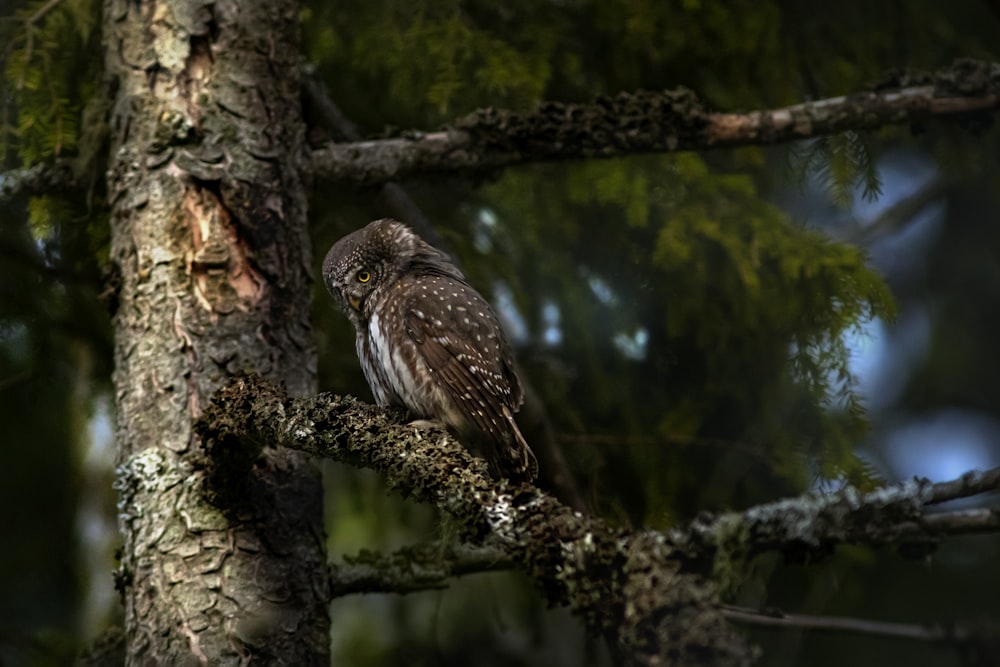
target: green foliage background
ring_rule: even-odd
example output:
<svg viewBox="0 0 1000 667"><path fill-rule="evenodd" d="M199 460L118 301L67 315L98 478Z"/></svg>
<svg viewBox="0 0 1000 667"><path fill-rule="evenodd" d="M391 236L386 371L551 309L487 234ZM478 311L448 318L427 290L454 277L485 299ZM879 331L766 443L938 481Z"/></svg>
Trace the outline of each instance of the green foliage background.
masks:
<svg viewBox="0 0 1000 667"><path fill-rule="evenodd" d="M663 529L700 511L736 508L803 491L822 478L874 484L879 473L856 456L869 422L853 384L844 336L876 316L891 320L898 302L962 297L964 319L940 318L927 358L901 399L899 412L959 404L998 415L1000 401L986 367L1000 323L977 318L998 286L998 239L970 222L995 209L997 132L977 137L936 123L917 136L908 127L834 137L799 146L518 167L479 183L460 178L416 180L405 185L477 285L514 315L514 346L589 503L614 521ZM583 101L622 90L690 87L713 108L730 111L778 106L860 90L899 67L939 68L962 56L996 61L1000 19L985 3L843 3L648 1L545 3L351 1L302 5L305 54L342 110L369 136L440 126L481 106L528 109L541 100ZM80 502L98 496L111 513L110 484L84 464L95 397L108 396L111 360L104 277L107 236L102 189L105 91L100 84L100 5L93 0L21 3L5 8L0 155L8 168L63 156L80 156L90 190L82 197L50 196L17 203L3 212L0 230L0 388L5 401L0 510L12 530L0 579L0 659L58 665L107 611L84 603L98 582L86 575L84 530L78 526ZM490 576L462 582L450 590L402 599L380 596L335 602L335 653L348 664L600 664L607 657L581 637L572 619L540 610L527 581ZM953 269L969 247L977 246L984 272L974 285L938 281L889 287L868 265L863 249L833 242L805 219L792 219L777 204L783 193L818 175L827 188L817 207L847 207L855 197L879 195L878 156L901 145L930 154L961 188L964 218L948 220L947 240L929 262ZM846 550L825 565L800 570L761 558L730 592L743 604L777 603L795 610L914 620L976 614L1000 585L996 572L946 564L928 575L885 554ZM331 554L440 538L439 521L427 510L385 497L379 479L332 465L328 472ZM917 664L948 664L951 654L892 653L880 642L845 643L761 635L769 664L838 664L846 654L872 665L903 655ZM321 352L321 389L370 396L357 366L351 330L317 284L316 325ZM316 266L333 240L384 212L372 190L322 189L311 202ZM878 598L869 588L889 570L895 575ZM319 144L333 133L319 122L309 136ZM912 582L920 580L928 595L912 603ZM996 555L996 540L967 547ZM954 360L955 339L967 358Z"/></svg>

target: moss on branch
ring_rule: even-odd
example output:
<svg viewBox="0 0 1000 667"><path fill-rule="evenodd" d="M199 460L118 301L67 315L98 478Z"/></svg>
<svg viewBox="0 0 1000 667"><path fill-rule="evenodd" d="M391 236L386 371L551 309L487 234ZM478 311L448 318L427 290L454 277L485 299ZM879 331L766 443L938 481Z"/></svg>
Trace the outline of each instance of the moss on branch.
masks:
<svg viewBox="0 0 1000 667"><path fill-rule="evenodd" d="M535 579L550 605L568 605L594 634L610 637L631 665L747 665L754 653L719 613L714 587L701 577L680 572L663 535L654 532L630 533L574 511L534 487L489 479L484 462L472 456L443 430L413 427L393 418L392 414L354 399L325 394L303 399L290 399L282 389L253 377L240 377L223 387L196 427L212 458L223 467L227 459L246 460L245 443L261 442L288 447L385 473L391 487L415 500L432 503L455 518L464 539L477 544L487 540Z"/></svg>
<svg viewBox="0 0 1000 667"><path fill-rule="evenodd" d="M699 575L708 572L725 586L740 581L746 562L764 551L777 551L789 558L822 558L838 544L892 545L919 556L934 548L942 535L996 530L996 515L992 512L927 514L927 506L1000 488L1000 468L966 473L959 479L935 484L922 478L864 493L848 486L836 493L807 495L758 506L742 512L703 515L668 534L625 531L574 511L534 487L489 479L484 461L472 456L441 428L417 428L402 422L402 416L346 397L323 394L307 399L289 399L283 390L250 376L233 380L217 396L198 427L214 466L226 474L214 476L217 492L239 497L239 480L247 474L263 443L288 447L385 473L391 488L418 501L431 503L454 517L466 543L444 555L417 548L387 555L366 553L334 568L334 595L388 590L406 592L442 586L449 576L512 566L532 575L550 604L570 606L593 633L614 638L618 649L635 664L743 664L754 653L725 623L714 586Z"/></svg>

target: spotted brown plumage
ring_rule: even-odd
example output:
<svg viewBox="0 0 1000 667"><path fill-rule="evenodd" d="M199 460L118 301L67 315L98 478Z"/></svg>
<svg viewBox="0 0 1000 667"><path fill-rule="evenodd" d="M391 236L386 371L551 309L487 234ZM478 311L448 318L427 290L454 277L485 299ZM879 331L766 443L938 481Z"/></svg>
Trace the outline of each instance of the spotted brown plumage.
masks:
<svg viewBox="0 0 1000 667"><path fill-rule="evenodd" d="M516 425L514 414L523 403L523 390L514 369L512 355L495 312L444 253L426 243L401 222L382 218L342 238L329 251L323 263L323 278L326 286L355 327L357 351L366 378L379 405L405 407L416 417L439 419L465 444L488 459L492 473L518 480L532 480L537 474L537 460Z"/></svg>

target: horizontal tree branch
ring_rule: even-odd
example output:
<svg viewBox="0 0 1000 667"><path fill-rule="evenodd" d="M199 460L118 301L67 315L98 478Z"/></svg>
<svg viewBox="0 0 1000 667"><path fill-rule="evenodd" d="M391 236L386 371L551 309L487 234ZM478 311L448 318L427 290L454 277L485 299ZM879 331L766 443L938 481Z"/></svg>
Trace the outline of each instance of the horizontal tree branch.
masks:
<svg viewBox="0 0 1000 667"><path fill-rule="evenodd" d="M37 196L75 189L81 187L74 174L73 161L67 158L62 158L50 163L40 163L27 167L4 172L0 172L0 203L5 203L17 197L26 196Z"/></svg>
<svg viewBox="0 0 1000 667"><path fill-rule="evenodd" d="M426 545L420 547L406 548L390 554L363 552L334 567L334 597L357 593L381 593L390 592L400 594L445 588L453 577L470 574L513 569L513 563L503 555L502 550L486 546L455 545L444 549L439 545ZM994 654L994 647L1000 646L1000 629L995 621L984 620L977 623L940 622L911 624L845 617L788 613L774 608L756 609L720 604L723 615L729 620L743 625L777 629L836 632L957 646L967 654L986 656ZM1000 527L1000 511L985 509L975 509L927 515L924 523L933 530L945 529L949 534L956 525L960 532L974 532L985 524L994 530Z"/></svg>
<svg viewBox="0 0 1000 667"><path fill-rule="evenodd" d="M961 476L953 480L931 484L928 493L927 504L938 504L1000 489L1000 466L984 471L975 470L966 472ZM920 483L926 484L928 480L916 480Z"/></svg>
<svg viewBox="0 0 1000 667"><path fill-rule="evenodd" d="M774 609L758 610L726 605L721 608L725 616L732 621L748 625L769 628L848 633L959 646L966 652L979 657L980 661L968 660L969 664L993 664L1000 639L1000 631L995 622L908 624L846 617L793 614ZM981 660L989 655L990 661Z"/></svg>
<svg viewBox="0 0 1000 667"><path fill-rule="evenodd" d="M683 664L706 651L715 653L718 665L743 662L751 652L720 623L713 588L694 573L736 565L763 551L776 550L790 556L822 556L839 543L909 546L925 550L942 536L1000 529L1000 512L988 508L928 513L929 505L1000 489L1000 468L967 473L958 479L937 484L921 478L865 494L848 487L834 494L804 496L719 515L704 514L687 526L665 535L653 532L630 533L583 516L530 486L513 487L487 478L484 465L440 429L427 430L393 422L393 413L351 399L324 394L309 399L290 399L279 390L254 378L237 378L222 391L197 427L224 479L235 480L242 460L246 475L256 455L247 441L285 446L384 472L391 487L422 502L429 502L456 517L466 544L446 548L416 547L389 554L363 553L335 566L335 596L363 592L405 592L442 587L448 576L516 567L535 577L550 603L569 605L594 632L614 637L619 647L639 664L650 664L667 652Z"/></svg>
<svg viewBox="0 0 1000 667"><path fill-rule="evenodd" d="M898 75L869 91L781 108L740 113L712 113L688 90L624 93L585 104L544 103L531 113L489 109L477 111L444 130L389 139L330 144L313 152L312 163L318 179L369 185L419 174L491 171L522 163L654 153L782 143L854 130L869 130L938 117L961 117L974 126L1000 109L1000 64L962 60L950 68L926 75Z"/></svg>
<svg viewBox="0 0 1000 667"><path fill-rule="evenodd" d="M911 195L902 198L872 220L867 223L855 218L851 230L833 233L834 239L862 246L871 246L877 242L905 228L932 205L942 201L955 185L954 179L943 176L938 176Z"/></svg>
<svg viewBox="0 0 1000 667"><path fill-rule="evenodd" d="M447 587L449 578L470 574L512 569L514 564L502 549L494 546L482 545L457 544L444 547L438 544L404 548L388 554L363 550L359 555L344 558L344 562L332 565L333 598L360 593L394 593L403 594Z"/></svg>
<svg viewBox="0 0 1000 667"><path fill-rule="evenodd" d="M937 642L946 640L952 635L942 626L908 624L844 617L792 614L772 609L758 610L725 605L722 609L727 618L750 625L769 627L835 631Z"/></svg>
<svg viewBox="0 0 1000 667"><path fill-rule="evenodd" d="M954 66L934 73L899 75L868 91L775 109L736 113L709 113L691 91L635 92L602 97L589 104L542 103L534 112L515 112L490 108L477 111L439 132L413 132L398 138L330 144L311 153L314 175L321 180L349 182L358 185L374 185L419 174L488 172L523 163L592 158L782 143L854 130L868 130L937 117L961 117L976 126L1000 109L1000 64L962 60ZM72 159L64 159L0 173L0 203L22 194L34 195L81 186L73 176Z"/></svg>
<svg viewBox="0 0 1000 667"><path fill-rule="evenodd" d="M283 391L253 377L236 378L220 391L196 428L214 464L212 495L238 505L240 482L251 474L261 443L284 446L376 470L386 475L389 486L421 502L429 502L454 517L465 541L496 546L520 569L533 577L550 605L568 605L594 635L607 637L630 665L747 665L754 653L718 610L714 587L701 576L680 573L663 536L652 532L630 533L576 512L529 485L514 486L488 478L485 462L472 456L441 429L422 429L391 421L384 410L351 399L325 394L303 399L290 399Z"/></svg>
<svg viewBox="0 0 1000 667"><path fill-rule="evenodd" d="M939 535L949 535L1000 532L1000 510L981 508L949 512L928 514L923 518L921 527L931 533Z"/></svg>
<svg viewBox="0 0 1000 667"><path fill-rule="evenodd" d="M777 551L792 559L815 559L829 554L837 544L888 545L899 547L904 554L923 555L934 549L942 535L1000 531L1000 518L996 510L985 509L935 513L926 511L930 505L1000 489L1000 467L985 471L970 471L955 480L935 484L926 479L917 479L862 494L851 486L830 494L814 494L756 506L745 511L719 514L704 513L686 526L672 530L668 538L681 557L694 569L701 569L714 553L713 569L729 569L731 561L742 561L767 551Z"/></svg>
<svg viewBox="0 0 1000 667"><path fill-rule="evenodd" d="M439 545L409 547L387 554L366 551L356 556L344 557L344 563L335 565L336 596L345 594L393 592L402 594L446 587L449 577L485 572L514 569L514 564L498 547L457 544L444 548ZM841 533L847 541L857 544L910 546L932 547L940 537L968 534L1000 532L1000 509L977 508L943 512L921 512L918 518L897 518L895 525L887 526L876 516L886 510L883 502L876 501L880 509L876 513L869 502L862 502L848 513L852 516L875 516L871 526ZM705 531L705 517L700 518L694 528L678 528L670 538L683 546L673 556L700 570L709 570L720 553L723 527L739 522L752 522L755 510L749 512L726 514L716 518L710 531L717 531L715 539L694 539L687 533ZM803 547L802 536L787 527L783 529L787 542L777 541L774 529L758 530L753 523L748 523L746 528L755 534L768 536L766 544L742 547L736 551L743 556L773 549L800 558L807 554L813 557L824 555L840 542L832 539L832 530L827 539L814 542L812 547ZM966 497L998 488L997 476L1000 472L999 468L985 472L972 471L955 480L931 485L926 492L925 506L935 503L934 497ZM810 522L800 512L789 512L785 520L796 525ZM790 500L810 505L815 500L808 497ZM704 550L696 555L691 554L696 543ZM765 511L760 515L772 518L772 513ZM788 501L781 501L782 507L788 507ZM961 496L954 495L961 488Z"/></svg>

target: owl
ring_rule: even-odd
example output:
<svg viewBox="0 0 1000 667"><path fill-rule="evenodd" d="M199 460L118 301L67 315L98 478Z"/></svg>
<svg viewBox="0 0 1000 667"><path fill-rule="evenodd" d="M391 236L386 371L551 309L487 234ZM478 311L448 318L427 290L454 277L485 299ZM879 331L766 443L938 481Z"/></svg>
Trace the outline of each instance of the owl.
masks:
<svg viewBox="0 0 1000 667"><path fill-rule="evenodd" d="M380 219L338 240L326 254L322 271L325 285L356 328L356 347L363 371L379 406L403 406L415 417L440 420L466 447L487 459L492 475L531 482L537 475L537 460L515 423L514 414L523 403L523 390L514 369L512 355L495 311L469 283L447 255L422 240L408 226L391 219Z"/></svg>

